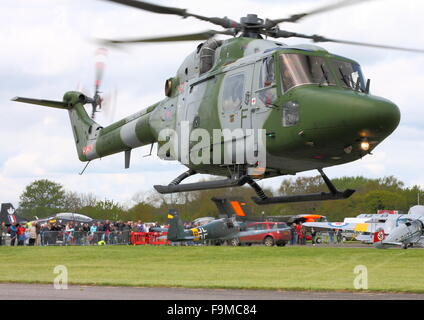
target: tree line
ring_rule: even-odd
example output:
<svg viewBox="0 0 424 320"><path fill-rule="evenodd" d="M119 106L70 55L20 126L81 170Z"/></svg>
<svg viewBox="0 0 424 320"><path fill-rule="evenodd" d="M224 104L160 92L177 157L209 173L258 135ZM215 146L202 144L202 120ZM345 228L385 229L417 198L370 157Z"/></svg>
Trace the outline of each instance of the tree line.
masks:
<svg viewBox="0 0 424 320"><path fill-rule="evenodd" d="M295 214L314 213L327 216L330 221L341 221L345 217L352 217L362 213L375 213L381 209L399 210L407 214L410 207L417 204L418 198L423 191L419 186L407 187L403 182L392 176L374 179L359 176L337 178L332 180L334 184L339 190L352 189L357 191L348 199L342 200L280 204L260 206L252 202L251 197L256 195L250 187L241 187L228 189L199 191L165 195L159 194L153 190L135 194L132 200L135 204L129 207L109 199L100 199L92 193L83 194L67 190L59 183L45 179L36 180L28 185L20 196L18 213L27 219L44 218L60 212L71 212L84 214L94 219L107 220L135 221L140 220L147 222L154 221L165 222L168 210L172 208L179 210L182 218L187 221L206 216L218 217L218 210L215 205L210 199L214 197L224 197L233 196L242 197L246 202L250 212L254 216L291 215ZM326 185L320 175L311 177L285 178L277 190L263 189L269 195L289 195L309 193L328 192Z"/></svg>

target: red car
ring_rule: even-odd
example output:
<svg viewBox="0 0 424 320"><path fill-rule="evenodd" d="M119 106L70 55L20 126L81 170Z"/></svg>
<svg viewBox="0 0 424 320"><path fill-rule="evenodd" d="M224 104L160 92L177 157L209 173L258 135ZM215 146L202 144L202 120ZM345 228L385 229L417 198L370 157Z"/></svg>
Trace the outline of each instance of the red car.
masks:
<svg viewBox="0 0 424 320"><path fill-rule="evenodd" d="M275 244L278 246L283 246L287 244L291 237L290 230L286 223L282 222L255 222L253 223L248 223L245 234L244 236L242 231L239 238L240 244L250 245L253 243L262 243L267 246L272 246Z"/></svg>

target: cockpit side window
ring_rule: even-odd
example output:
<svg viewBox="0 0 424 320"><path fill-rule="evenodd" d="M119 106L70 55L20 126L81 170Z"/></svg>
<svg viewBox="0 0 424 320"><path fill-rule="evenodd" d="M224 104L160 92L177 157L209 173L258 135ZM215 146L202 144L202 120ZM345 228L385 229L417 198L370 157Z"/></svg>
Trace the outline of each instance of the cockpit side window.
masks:
<svg viewBox="0 0 424 320"><path fill-rule="evenodd" d="M350 89L357 89L355 88L361 89L364 93L365 89L365 84L361 69L359 65L354 63L337 60L333 59L332 62L334 65L338 76L343 87Z"/></svg>
<svg viewBox="0 0 424 320"><path fill-rule="evenodd" d="M242 105L244 89L244 74L236 74L230 76L226 78L224 82L223 101L222 108L224 112L234 112L240 109Z"/></svg>

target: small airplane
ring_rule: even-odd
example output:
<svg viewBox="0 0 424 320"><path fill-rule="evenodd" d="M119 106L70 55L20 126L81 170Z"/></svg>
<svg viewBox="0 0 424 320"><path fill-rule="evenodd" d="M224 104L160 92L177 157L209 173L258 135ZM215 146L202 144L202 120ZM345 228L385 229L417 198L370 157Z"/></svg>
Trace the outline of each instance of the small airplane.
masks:
<svg viewBox="0 0 424 320"><path fill-rule="evenodd" d="M424 206L417 205L410 208L408 214L379 214L369 215L368 219L359 218L358 222L347 222L352 221L349 217L343 222L310 222L304 223L304 226L317 229L326 230L339 229L343 231L357 232L366 237L369 237L370 242L378 249L387 248L393 246L400 246L405 249L414 245L424 246Z"/></svg>
<svg viewBox="0 0 424 320"><path fill-rule="evenodd" d="M50 216L46 218L38 219L36 216L36 220L33 221L41 225L41 224L54 223L65 224L69 222L72 222L78 224L82 224L80 225L87 223L91 225L91 224L96 221L85 215L74 213L67 212L65 213L59 213L52 216Z"/></svg>
<svg viewBox="0 0 424 320"><path fill-rule="evenodd" d="M407 215L403 215L397 219L396 227L387 234L384 229L379 230L378 232L374 233L374 239L373 243L374 247L381 249L393 246L401 246L404 250L415 245L424 247L424 206L417 206L411 207Z"/></svg>
<svg viewBox="0 0 424 320"><path fill-rule="evenodd" d="M183 225L178 213L175 209L171 209L168 214L169 227L167 236L168 240L173 242L186 241L192 241L197 242L207 240L226 240L235 244L237 237L237 235L240 231L240 224L236 221L234 217L217 219L210 222L199 227L188 229L184 229Z"/></svg>

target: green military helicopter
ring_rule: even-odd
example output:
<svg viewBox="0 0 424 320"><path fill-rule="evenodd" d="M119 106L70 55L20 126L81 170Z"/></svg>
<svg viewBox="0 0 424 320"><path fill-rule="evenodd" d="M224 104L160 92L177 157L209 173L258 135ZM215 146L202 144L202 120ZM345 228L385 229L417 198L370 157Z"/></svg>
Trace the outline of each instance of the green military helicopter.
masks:
<svg viewBox="0 0 424 320"><path fill-rule="evenodd" d="M97 73L94 98L73 90L64 94L63 102L16 97L12 100L68 110L79 159L86 162L120 152L125 153L125 168L129 168L131 149L158 143L158 157L167 160L178 160L190 169L177 177L168 185L154 185L155 189L162 194L249 185L258 193L254 200L257 204L343 199L353 194L354 190L338 191L324 173L323 168L355 161L368 154L397 128L401 115L397 106L386 99L370 95L370 80L365 81L359 64L351 59L333 54L320 47L311 44L288 46L270 38L304 38L319 42L330 42L424 53L420 50L332 39L317 35L308 35L280 30L278 25L285 22L296 22L309 16L364 1L347 0L282 19L260 19L256 14L249 14L238 22L228 18L206 17L190 13L184 9L163 6L135 0L107 0L107 1L157 13L192 17L221 26L224 30L154 38L111 40L101 40L108 45L120 45L134 43L204 40L183 62L175 76L165 81L165 99L117 122L105 127L93 121L94 115L101 108L102 100L99 89L102 72ZM330 192L290 196L271 197L265 194L256 181L260 179L292 174L313 169L319 170ZM180 183L185 179L198 173L226 177L220 180ZM228 40L216 40L214 35L230 35ZM88 115L85 109L87 103L92 109L92 117Z"/></svg>

